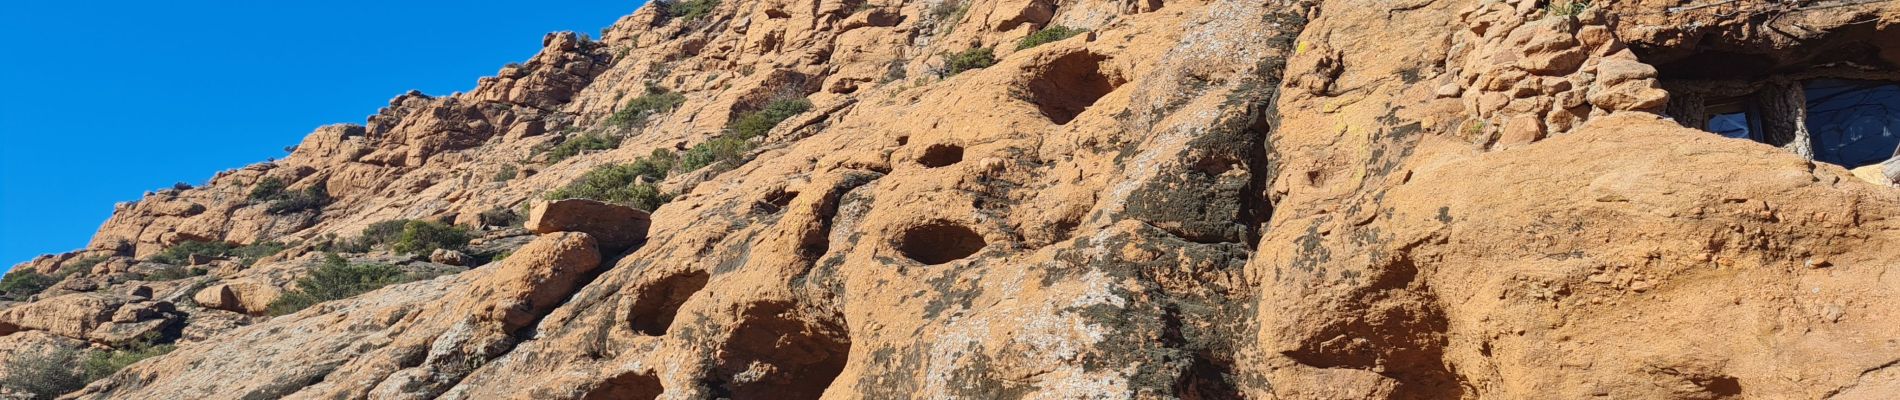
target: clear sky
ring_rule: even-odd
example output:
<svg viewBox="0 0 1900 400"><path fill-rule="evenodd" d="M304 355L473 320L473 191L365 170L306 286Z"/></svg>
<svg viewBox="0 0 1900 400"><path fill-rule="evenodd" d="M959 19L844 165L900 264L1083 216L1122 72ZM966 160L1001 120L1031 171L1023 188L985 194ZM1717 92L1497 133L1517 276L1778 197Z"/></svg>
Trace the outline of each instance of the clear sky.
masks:
<svg viewBox="0 0 1900 400"><path fill-rule="evenodd" d="M541 2L473 0L177 1L59 1L25 0L0 4L0 270L42 254L81 249L118 202L138 199L145 191L168 187L175 182L201 184L217 172L285 155L283 150L320 125L345 122L360 123L393 97L413 88L435 96L472 89L478 77L491 75L508 62L525 61L538 51L544 33L567 30L593 34L642 5L642 0L576 0Z"/></svg>

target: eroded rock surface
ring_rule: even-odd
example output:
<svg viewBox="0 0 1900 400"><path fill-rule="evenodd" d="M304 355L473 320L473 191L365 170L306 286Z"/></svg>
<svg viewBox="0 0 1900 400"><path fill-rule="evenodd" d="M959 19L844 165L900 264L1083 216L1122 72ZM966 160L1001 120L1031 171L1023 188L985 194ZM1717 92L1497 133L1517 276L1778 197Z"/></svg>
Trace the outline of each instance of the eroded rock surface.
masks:
<svg viewBox="0 0 1900 400"><path fill-rule="evenodd" d="M633 12L592 41L575 34L548 35L542 53L457 96L400 95L364 125L320 127L287 159L220 174L206 187L161 191L119 209L86 250L22 264L38 272L81 271L41 298L0 309L0 339L47 334L110 345L118 326L182 322L183 347L88 386L73 398L832 399L940 398L1429 399L1452 398L1885 398L1900 384L1900 275L1887 272L1900 257L1900 189L1789 149L1715 136L1666 115L1681 99L1664 82L1732 60L1758 60L1725 73L1769 73L1819 62L1876 75L1900 71L1900 10L1891 2L1841 2L1828 7L1689 6L1665 0L1580 6L1525 0L1082 2L975 0L964 2L722 2L701 18L669 16L664 3ZM489 227L500 213L523 209L532 241L509 253L378 255L387 263L460 274L394 286L276 318L252 317L324 255L322 248L377 222L407 217ZM728 158L647 182L678 197L650 212L586 200L542 201L544 194L596 168L721 139L733 122L786 98L811 102ZM193 240L304 242L251 264L214 260L209 276L168 283L137 280L160 266L141 261L169 246ZM334 197L320 207L275 213L248 194L267 178ZM617 147L554 160L543 150L585 132L625 137ZM663 90L684 99L635 123L615 115L634 98ZM952 74L952 55L989 48L995 64ZM1057 24L1087 32L1021 49L1019 40ZM499 251L529 239L495 229L480 244ZM157 305L191 299L188 318Z"/></svg>

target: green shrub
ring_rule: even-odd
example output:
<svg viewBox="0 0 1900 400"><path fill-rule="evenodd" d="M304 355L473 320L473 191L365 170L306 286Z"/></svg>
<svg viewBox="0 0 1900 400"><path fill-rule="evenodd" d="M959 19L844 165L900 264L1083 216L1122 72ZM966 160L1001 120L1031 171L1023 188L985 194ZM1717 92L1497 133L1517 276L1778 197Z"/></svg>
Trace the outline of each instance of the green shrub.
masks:
<svg viewBox="0 0 1900 400"><path fill-rule="evenodd" d="M7 367L7 372L0 380L0 386L28 394L33 399L54 399L60 395L76 391L84 387L90 381L78 366L80 359L78 350L61 347L57 347L49 351L25 351L17 352Z"/></svg>
<svg viewBox="0 0 1900 400"><path fill-rule="evenodd" d="M259 181L249 194L249 199L255 201L267 201L272 200L281 195L288 185L284 180L274 177L266 177Z"/></svg>
<svg viewBox="0 0 1900 400"><path fill-rule="evenodd" d="M716 163L723 162L734 167L743 163L747 154L756 146L751 141L728 136L722 136L701 143L688 150L680 161L681 170L692 171Z"/></svg>
<svg viewBox="0 0 1900 400"><path fill-rule="evenodd" d="M268 205L266 211L272 214L287 214L310 210L319 210L331 200L323 186L312 186L300 191L289 191L282 194Z"/></svg>
<svg viewBox="0 0 1900 400"><path fill-rule="evenodd" d="M84 375L84 380L88 383L103 379L136 362L168 353L175 349L175 345L167 344L160 345L152 343L156 340L155 335L149 335L143 340L135 343L127 347L110 351L100 351L91 353L80 365Z"/></svg>
<svg viewBox="0 0 1900 400"><path fill-rule="evenodd" d="M286 249L288 245L279 242L269 241L243 246L237 247L231 250L228 255L237 259L244 265L250 265L263 258L274 255Z"/></svg>
<svg viewBox="0 0 1900 400"><path fill-rule="evenodd" d="M181 265L187 265L191 256L195 255L209 257L225 257L230 255L235 247L229 243L221 241L185 241L167 248L152 256L147 260L166 264Z"/></svg>
<svg viewBox="0 0 1900 400"><path fill-rule="evenodd" d="M672 196L660 192L657 186L651 182L657 182L656 177L664 179L664 170L655 171L636 161L636 163L607 165L596 168L566 186L548 193L545 198L552 200L579 198L619 204L645 210L652 210L671 200Z"/></svg>
<svg viewBox="0 0 1900 400"><path fill-rule="evenodd" d="M654 182L664 180L669 173L678 165L680 157L670 149L659 148L653 150L649 155L636 160L633 164L636 171L642 176Z"/></svg>
<svg viewBox="0 0 1900 400"><path fill-rule="evenodd" d="M809 110L813 106L808 100L801 98L781 98L769 103L762 109L748 113L735 120L729 127L732 133L741 139L749 139L762 136L786 119Z"/></svg>
<svg viewBox="0 0 1900 400"><path fill-rule="evenodd" d="M300 191L288 191L288 183L276 177L268 177L259 181L248 196L251 201L258 202L269 202L266 211L272 214L286 214L309 210L318 210L331 200L323 186L315 185Z"/></svg>
<svg viewBox="0 0 1900 400"><path fill-rule="evenodd" d="M678 0L667 2L656 2L664 7L664 15L670 18L677 18L686 21L696 21L709 15L720 2L716 0Z"/></svg>
<svg viewBox="0 0 1900 400"><path fill-rule="evenodd" d="M409 254L427 254L438 249L458 250L466 246L470 239L468 231L462 227L438 222L413 220L405 224L401 232L395 239L391 247L394 251Z"/></svg>
<svg viewBox="0 0 1900 400"><path fill-rule="evenodd" d="M509 227L520 225L524 220L523 215L507 207L495 207L478 214L478 219L482 225L486 226Z"/></svg>
<svg viewBox="0 0 1900 400"><path fill-rule="evenodd" d="M514 179L519 175L518 167L511 164L502 167L492 179L495 182L503 182Z"/></svg>
<svg viewBox="0 0 1900 400"><path fill-rule="evenodd" d="M975 48L948 56L948 75L955 75L965 71L984 68L995 64L994 51L990 48Z"/></svg>
<svg viewBox="0 0 1900 400"><path fill-rule="evenodd" d="M220 241L186 241L168 248L151 257L147 260L166 264L181 265L189 264L189 258L194 255L219 258L232 258L244 265L249 265L260 259L277 253L287 248L286 244L275 242L262 242L245 246L235 246L229 243Z"/></svg>
<svg viewBox="0 0 1900 400"><path fill-rule="evenodd" d="M169 266L160 268L153 272L144 275L143 280L155 282L162 281L169 281L207 275L209 271L203 268L193 267Z"/></svg>
<svg viewBox="0 0 1900 400"><path fill-rule="evenodd" d="M6 274L4 278L0 278L0 298L15 301L23 301L49 288L60 280L59 278L32 270L15 270Z"/></svg>
<svg viewBox="0 0 1900 400"><path fill-rule="evenodd" d="M935 21L938 26L942 27L942 33L947 34L953 32L957 22L961 22L968 10L968 2L961 0L942 0L930 9L930 15L931 21Z"/></svg>
<svg viewBox="0 0 1900 400"><path fill-rule="evenodd" d="M405 226L413 220L403 219L373 223L364 229L358 239L363 242L371 246L379 245L393 242L400 236Z"/></svg>
<svg viewBox="0 0 1900 400"><path fill-rule="evenodd" d="M353 264L333 253L327 255L323 264L311 270L308 276L298 279L296 289L288 291L268 305L267 312L274 316L286 315L323 302L347 298L394 284L406 282L413 279L396 267L385 264Z"/></svg>
<svg viewBox="0 0 1900 400"><path fill-rule="evenodd" d="M359 236L353 239L332 239L322 249L327 251L357 253L364 253L379 247L387 247L398 252L411 253L432 252L436 248L459 249L467 243L469 234L465 228L442 223L408 219L397 219L374 223L365 228Z"/></svg>
<svg viewBox="0 0 1900 400"><path fill-rule="evenodd" d="M1566 17L1579 15L1581 12L1589 7L1588 1L1582 0L1549 0L1545 5L1543 9L1546 17Z"/></svg>
<svg viewBox="0 0 1900 400"><path fill-rule="evenodd" d="M548 150L549 156L549 162L557 162L579 154L585 151L600 150L610 150L618 147L621 141L620 137L603 134L595 132L592 132L569 138Z"/></svg>
<svg viewBox="0 0 1900 400"><path fill-rule="evenodd" d="M100 256L75 258L60 264L59 269L61 273L70 273L84 271L90 271L93 267L102 262L106 261L110 257Z"/></svg>
<svg viewBox="0 0 1900 400"><path fill-rule="evenodd" d="M1030 48L1044 44L1063 40L1088 31L1084 29L1071 28L1059 25L1051 25L1032 34L1024 38L1018 43L1017 50L1021 50Z"/></svg>
<svg viewBox="0 0 1900 400"><path fill-rule="evenodd" d="M645 94L628 101L626 105L612 115L606 120L607 124L612 126L626 128L645 124L651 116L673 109L684 103L685 97L681 95L656 86L649 86Z"/></svg>

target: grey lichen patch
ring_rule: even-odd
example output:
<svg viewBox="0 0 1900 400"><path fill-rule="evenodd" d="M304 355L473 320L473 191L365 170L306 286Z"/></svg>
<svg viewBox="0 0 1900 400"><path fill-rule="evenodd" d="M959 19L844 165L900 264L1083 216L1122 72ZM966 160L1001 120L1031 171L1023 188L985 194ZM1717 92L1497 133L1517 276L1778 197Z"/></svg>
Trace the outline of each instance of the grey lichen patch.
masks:
<svg viewBox="0 0 1900 400"><path fill-rule="evenodd" d="M1329 216L1323 216L1311 222L1307 228L1306 233L1294 241L1300 247L1291 265L1303 272L1311 273L1320 268L1320 264L1330 262L1332 257L1331 250L1325 243L1325 236L1321 231L1321 227L1333 219ZM1276 275L1276 279L1281 278Z"/></svg>
<svg viewBox="0 0 1900 400"><path fill-rule="evenodd" d="M962 264L951 264L951 268L943 269L934 277L925 281L934 291L924 306L924 319L936 319L953 308L967 310L972 306L974 300L984 293L982 282L986 272L982 258L974 262Z"/></svg>
<svg viewBox="0 0 1900 400"><path fill-rule="evenodd" d="M1115 334L1102 336L1080 360L1085 370L1126 376L1128 390L1141 396L1176 398L1234 398L1243 380L1232 366L1255 326L1253 290L1239 275L1251 254L1248 246L1234 243L1201 244L1186 241L1155 228L1144 226L1138 230L1077 240L1075 248L1061 250L1055 258L1070 268L1048 270L1045 285L1057 282L1114 282L1101 288L1116 302L1094 301L1063 309L1090 325ZM1100 249L1150 254L1155 257L1131 258L1105 252Z"/></svg>
<svg viewBox="0 0 1900 400"><path fill-rule="evenodd" d="M860 374L860 379L853 387L867 398L908 398L916 396L921 388L916 378L922 374L924 367L918 354L920 346L907 346L901 349L896 347L882 347L871 352L869 367L872 373Z"/></svg>

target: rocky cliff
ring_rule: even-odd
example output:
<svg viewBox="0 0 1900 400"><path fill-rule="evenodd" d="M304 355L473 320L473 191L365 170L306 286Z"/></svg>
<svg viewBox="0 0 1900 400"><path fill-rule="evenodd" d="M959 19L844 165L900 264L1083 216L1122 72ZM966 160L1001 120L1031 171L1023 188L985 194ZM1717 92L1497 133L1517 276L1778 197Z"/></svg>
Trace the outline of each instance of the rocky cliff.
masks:
<svg viewBox="0 0 1900 400"><path fill-rule="evenodd" d="M283 159L219 174L203 187L162 190L120 207L85 249L20 265L59 281L0 310L0 373L60 351L120 355L162 346L169 350L105 374L64 398L437 398L470 399L1048 398L1317 399L1346 398L1893 398L1900 388L1900 231L1900 191L1791 151L1693 129L1671 112L1678 77L1711 73L1755 81L1799 68L1848 68L1859 76L1892 77L1900 68L1900 6L1888 1L1674 1L1576 2L1521 0L1262 1L945 0L941 2L692 0L647 5L599 35L549 34L539 55L451 96L400 95L362 124L319 127ZM277 306L314 292L330 265L390 265L416 280L294 310ZM366 240L390 220L440 221L476 237L464 248L421 253ZM652 214L603 203L545 201L630 164L645 171L615 182ZM272 251L201 254L171 249L208 243Z"/></svg>

